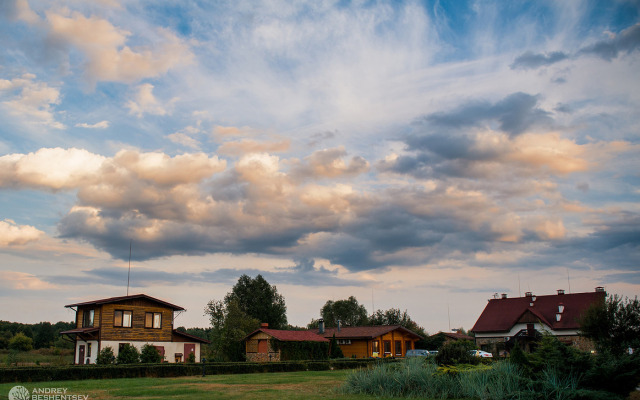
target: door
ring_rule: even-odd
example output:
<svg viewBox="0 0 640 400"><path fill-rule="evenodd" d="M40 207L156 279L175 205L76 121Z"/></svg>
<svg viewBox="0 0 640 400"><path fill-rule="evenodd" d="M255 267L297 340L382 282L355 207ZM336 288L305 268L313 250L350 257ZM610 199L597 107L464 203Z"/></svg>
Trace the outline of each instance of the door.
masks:
<svg viewBox="0 0 640 400"><path fill-rule="evenodd" d="M195 344L184 344L184 359L185 361L189 359L190 352L191 353L195 353Z"/></svg>
<svg viewBox="0 0 640 400"><path fill-rule="evenodd" d="M259 339L261 340L258 340L258 353L265 354L269 353L268 352L268 344L267 340L263 339Z"/></svg>
<svg viewBox="0 0 640 400"><path fill-rule="evenodd" d="M79 345L79 353L78 364L83 365L84 365L85 351L85 345Z"/></svg>

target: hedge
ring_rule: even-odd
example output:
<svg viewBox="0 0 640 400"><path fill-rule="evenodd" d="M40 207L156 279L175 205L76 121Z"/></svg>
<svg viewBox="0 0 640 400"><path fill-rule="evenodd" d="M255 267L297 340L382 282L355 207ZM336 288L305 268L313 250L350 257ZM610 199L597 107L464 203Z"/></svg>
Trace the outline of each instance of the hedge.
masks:
<svg viewBox="0 0 640 400"><path fill-rule="evenodd" d="M184 364L162 363L160 364L88 365L19 367L0 367L0 383L13 383L67 380L128 378L153 377L171 377L201 375L203 364ZM345 360L271 362L265 363L238 362L218 363L205 363L205 371L206 375L257 373L305 371L310 370L351 369L367 367L375 363L374 359L343 359Z"/></svg>

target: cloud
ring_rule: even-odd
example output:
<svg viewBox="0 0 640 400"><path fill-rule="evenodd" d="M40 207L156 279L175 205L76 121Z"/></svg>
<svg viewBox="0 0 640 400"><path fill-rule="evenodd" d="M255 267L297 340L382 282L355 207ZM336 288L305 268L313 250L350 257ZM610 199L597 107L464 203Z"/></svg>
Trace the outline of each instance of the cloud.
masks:
<svg viewBox="0 0 640 400"><path fill-rule="evenodd" d="M6 220L0 221L0 246L4 247L9 246L20 246L40 239L45 233L34 227L26 225L18 225L12 220L4 219Z"/></svg>
<svg viewBox="0 0 640 400"><path fill-rule="evenodd" d="M320 178L353 177L368 171L369 167L369 162L362 157L354 155L348 163L343 158L348 154L343 146L338 148L326 149L314 152L309 156L305 158L303 162L293 162L292 169L292 176L297 179L306 179L311 177Z"/></svg>
<svg viewBox="0 0 640 400"><path fill-rule="evenodd" d="M135 114L138 118L142 118L144 114L159 115L165 115L169 113L166 107L170 107L178 99L174 99L169 103L165 105L161 104L155 97L153 94L154 85L147 83L137 86L137 92L134 99L127 102L126 106L129 110L129 114Z"/></svg>
<svg viewBox="0 0 640 400"><path fill-rule="evenodd" d="M93 124L83 123L79 123L74 126L79 127L90 129L104 129L108 128L110 124L108 120L104 120Z"/></svg>
<svg viewBox="0 0 640 400"><path fill-rule="evenodd" d="M538 97L518 91L493 104L487 101L475 101L467 103L456 110L448 113L434 113L425 117L424 121L435 129L440 128L450 128L457 129L486 126L493 121L498 122L499 129L511 135L517 135L537 127L548 127L552 121L550 113L537 107Z"/></svg>
<svg viewBox="0 0 640 400"><path fill-rule="evenodd" d="M13 115L17 116L25 122L41 124L57 129L64 129L64 125L56 120L54 112L54 106L58 105L61 101L59 89L49 86L47 83L35 81L36 76L32 74L24 74L20 77L9 80L0 79L0 94L6 93L4 96L11 99L0 103Z"/></svg>
<svg viewBox="0 0 640 400"><path fill-rule="evenodd" d="M94 16L87 17L78 12L72 12L65 9L58 12L46 10L46 24L50 38L55 43L73 46L83 54L87 61L84 67L86 78L91 82L106 81L132 83L145 78L155 77L163 74L173 68L190 63L193 57L188 45L168 30L158 28L156 42L146 47L132 48L127 45L127 40L133 33L115 26L107 20Z"/></svg>
<svg viewBox="0 0 640 400"><path fill-rule="evenodd" d="M511 69L536 69L540 67L547 66L568 59L569 57L566 53L559 51L552 52L548 54L536 54L530 51L529 51L517 57L511 65Z"/></svg>
<svg viewBox="0 0 640 400"><path fill-rule="evenodd" d="M623 52L630 53L640 48L640 23L636 23L636 24L622 31L618 34L607 40L599 41L597 42L582 48L578 53L578 55L594 55L607 61L610 61L618 57L619 54Z"/></svg>
<svg viewBox="0 0 640 400"><path fill-rule="evenodd" d="M228 141L219 146L218 153L223 154L238 156L249 153L279 153L286 152L289 150L291 142L287 139L276 141L268 141L262 142L249 139L243 139L239 141Z"/></svg>
<svg viewBox="0 0 640 400"><path fill-rule="evenodd" d="M42 280L31 274L13 271L0 271L0 280L3 286L20 290L43 290L56 288L56 286Z"/></svg>

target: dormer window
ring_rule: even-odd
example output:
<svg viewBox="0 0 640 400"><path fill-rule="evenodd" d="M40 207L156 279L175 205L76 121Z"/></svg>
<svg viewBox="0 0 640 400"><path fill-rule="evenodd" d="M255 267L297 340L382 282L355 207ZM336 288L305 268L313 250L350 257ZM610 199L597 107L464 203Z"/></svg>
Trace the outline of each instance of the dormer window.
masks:
<svg viewBox="0 0 640 400"><path fill-rule="evenodd" d="M561 313L557 313L556 316L556 320L558 323L561 319L562 318L562 314Z"/></svg>
<svg viewBox="0 0 640 400"><path fill-rule="evenodd" d="M565 308L563 304L561 302L558 306L558 313L560 313L560 314L564 312L564 308Z"/></svg>

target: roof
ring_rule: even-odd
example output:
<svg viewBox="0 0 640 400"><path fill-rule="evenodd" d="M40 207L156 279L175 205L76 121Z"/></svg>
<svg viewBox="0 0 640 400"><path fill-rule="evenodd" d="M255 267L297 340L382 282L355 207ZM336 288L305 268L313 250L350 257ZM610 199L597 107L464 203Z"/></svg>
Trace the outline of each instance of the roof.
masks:
<svg viewBox="0 0 640 400"><path fill-rule="evenodd" d="M259 332L262 332L278 340L283 341L300 341L323 342L328 342L328 339L325 338L312 331L306 330L301 331L285 330L280 330L264 328L260 328L246 336L245 339Z"/></svg>
<svg viewBox="0 0 640 400"><path fill-rule="evenodd" d="M101 329L98 327L89 327L87 328L79 328L66 331L62 331L58 333L61 335L66 334L86 334L98 332Z"/></svg>
<svg viewBox="0 0 640 400"><path fill-rule="evenodd" d="M192 340L190 341L195 341L208 344L211 343L210 341L184 332L179 331L174 329L172 332L174 334Z"/></svg>
<svg viewBox="0 0 640 400"><path fill-rule="evenodd" d="M595 292L534 296L511 298L490 299L471 331L476 333L489 332L508 332L522 318L527 314L540 321L554 330L578 329L580 316L594 303L604 301L606 297L606 292L599 290ZM560 305L564 306L560 321L557 321L556 317Z"/></svg>
<svg viewBox="0 0 640 400"><path fill-rule="evenodd" d="M337 328L326 328L325 333L321 336L328 337L333 337L334 333L337 339L372 339L383 335L395 330L399 330L414 336L417 338L422 338L418 334L400 325L380 325L378 326L371 326L341 327L339 331Z"/></svg>
<svg viewBox="0 0 640 400"><path fill-rule="evenodd" d="M158 303L173 309L175 311L184 311L184 308L164 301L144 294L138 294L134 295L115 297L89 301L80 303L65 305L66 308L74 307L90 305L98 305L114 303L137 299L145 299L153 302Z"/></svg>
<svg viewBox="0 0 640 400"><path fill-rule="evenodd" d="M473 341L475 339L474 338L468 335L463 334L456 332L443 332L441 331L431 336L435 336L442 335L455 340L469 340Z"/></svg>

